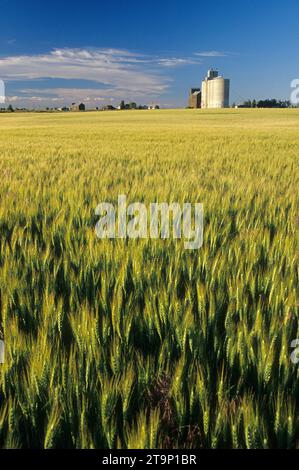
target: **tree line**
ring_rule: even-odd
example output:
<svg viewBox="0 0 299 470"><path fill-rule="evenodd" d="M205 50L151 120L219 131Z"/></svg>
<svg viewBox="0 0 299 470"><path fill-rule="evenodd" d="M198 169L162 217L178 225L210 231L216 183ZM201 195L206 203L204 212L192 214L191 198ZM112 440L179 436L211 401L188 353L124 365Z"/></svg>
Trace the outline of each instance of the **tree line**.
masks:
<svg viewBox="0 0 299 470"><path fill-rule="evenodd" d="M239 107L250 108L287 108L292 107L291 101L287 100L268 99L262 100L258 100L252 99L254 100L250 100L244 101L243 105L239 105Z"/></svg>

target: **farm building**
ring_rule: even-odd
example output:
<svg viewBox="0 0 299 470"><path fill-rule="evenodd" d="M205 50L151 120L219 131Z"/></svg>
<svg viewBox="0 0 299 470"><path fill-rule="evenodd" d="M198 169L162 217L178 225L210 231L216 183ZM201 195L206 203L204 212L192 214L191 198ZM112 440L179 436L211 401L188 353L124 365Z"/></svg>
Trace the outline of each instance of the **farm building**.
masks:
<svg viewBox="0 0 299 470"><path fill-rule="evenodd" d="M76 103L72 103L71 107L71 111L85 111L85 104L83 103L78 104Z"/></svg>
<svg viewBox="0 0 299 470"><path fill-rule="evenodd" d="M189 100L188 104L189 108L200 108L201 106L201 90L198 88L191 88L189 96Z"/></svg>

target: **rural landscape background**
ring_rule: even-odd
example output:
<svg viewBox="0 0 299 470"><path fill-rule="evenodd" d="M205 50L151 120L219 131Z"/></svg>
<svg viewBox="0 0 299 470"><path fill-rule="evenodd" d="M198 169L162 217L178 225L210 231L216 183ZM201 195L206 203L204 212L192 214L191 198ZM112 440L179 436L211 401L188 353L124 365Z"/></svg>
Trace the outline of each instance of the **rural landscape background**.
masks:
<svg viewBox="0 0 299 470"><path fill-rule="evenodd" d="M299 367L291 362L291 341L298 337L298 253L297 249L298 217L298 185L299 110L176 110L49 114L3 113L0 120L0 282L1 332L5 339L5 362L0 367L0 448L24 448L294 448L299 447ZM183 240L99 240L95 234L95 207L102 201L117 203L117 194L127 194L128 201L202 202L204 206L204 243L200 250L184 250Z"/></svg>

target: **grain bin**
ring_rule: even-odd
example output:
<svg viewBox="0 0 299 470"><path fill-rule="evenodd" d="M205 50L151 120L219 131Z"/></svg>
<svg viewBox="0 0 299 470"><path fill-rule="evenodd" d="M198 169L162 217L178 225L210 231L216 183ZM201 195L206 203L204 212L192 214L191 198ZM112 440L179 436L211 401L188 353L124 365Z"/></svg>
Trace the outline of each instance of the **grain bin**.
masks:
<svg viewBox="0 0 299 470"><path fill-rule="evenodd" d="M224 78L220 76L218 76L218 72L213 70L209 70L208 75L202 83L202 108L224 108L229 107L229 96L230 80Z"/></svg>

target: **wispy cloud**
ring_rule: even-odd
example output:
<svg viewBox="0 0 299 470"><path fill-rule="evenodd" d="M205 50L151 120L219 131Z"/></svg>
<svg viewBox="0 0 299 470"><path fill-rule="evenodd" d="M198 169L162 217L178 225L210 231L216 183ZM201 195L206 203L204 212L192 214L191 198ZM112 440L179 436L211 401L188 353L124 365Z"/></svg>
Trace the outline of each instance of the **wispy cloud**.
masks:
<svg viewBox="0 0 299 470"><path fill-rule="evenodd" d="M206 51L198 52L194 53L195 56L204 57L225 57L229 55L227 52L223 52L214 50L210 51Z"/></svg>
<svg viewBox="0 0 299 470"><path fill-rule="evenodd" d="M174 67L178 66L195 64L199 64L202 62L201 61L195 58L180 58L173 57L169 58L161 58L157 60L157 63L162 66L167 67Z"/></svg>
<svg viewBox="0 0 299 470"><path fill-rule="evenodd" d="M90 95L93 100L108 98L158 97L168 89L171 80L163 72L163 68L177 67L197 63L201 60L194 57L162 57L145 55L126 50L108 48L104 49L82 48L64 48L56 49L44 54L11 56L0 58L0 77L7 82L20 82L22 87L11 99L17 101L22 99L24 101L29 100L39 102L43 99L56 100L79 99L86 100ZM42 79L46 80L59 79L71 81L67 87L50 89L46 87L42 89L32 87L32 80L37 82ZM99 86L89 90L72 87L71 80L89 81ZM30 83L31 87L26 87L26 81Z"/></svg>
<svg viewBox="0 0 299 470"><path fill-rule="evenodd" d="M128 90L123 88L98 88L100 89L92 88L71 88L63 87L61 88L29 88L20 90L18 95L8 97L8 100L15 101L31 102L35 100L41 102L45 100L52 102L71 102L80 100L92 104L98 101L111 101L123 99ZM144 90L135 90L128 98L150 99L153 94L144 92Z"/></svg>
<svg viewBox="0 0 299 470"><path fill-rule="evenodd" d="M0 59L0 75L3 80L23 80L46 78L78 79L83 80L90 80L119 88L124 88L130 91L134 91L138 88L143 88L145 92L156 93L160 92L165 89L165 81L160 77L149 71L145 71L137 65L139 57L127 51L121 51L112 49L100 50L72 49L56 49L48 54L38 55L16 56L12 56Z"/></svg>

